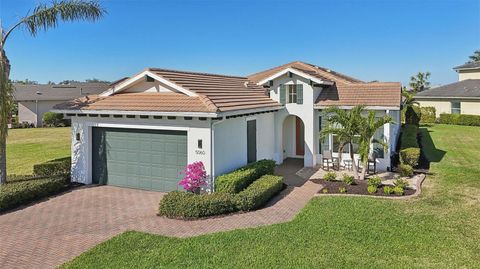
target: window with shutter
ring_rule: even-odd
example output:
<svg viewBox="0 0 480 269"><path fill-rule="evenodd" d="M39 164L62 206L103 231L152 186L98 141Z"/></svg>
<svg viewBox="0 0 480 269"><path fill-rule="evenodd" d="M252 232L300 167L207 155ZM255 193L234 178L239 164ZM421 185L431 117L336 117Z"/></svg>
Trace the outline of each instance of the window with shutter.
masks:
<svg viewBox="0 0 480 269"><path fill-rule="evenodd" d="M301 84L297 84L296 87L296 103L299 104L303 104L303 85Z"/></svg>
<svg viewBox="0 0 480 269"><path fill-rule="evenodd" d="M286 86L284 85L280 85L280 102L281 104L285 104L286 102Z"/></svg>

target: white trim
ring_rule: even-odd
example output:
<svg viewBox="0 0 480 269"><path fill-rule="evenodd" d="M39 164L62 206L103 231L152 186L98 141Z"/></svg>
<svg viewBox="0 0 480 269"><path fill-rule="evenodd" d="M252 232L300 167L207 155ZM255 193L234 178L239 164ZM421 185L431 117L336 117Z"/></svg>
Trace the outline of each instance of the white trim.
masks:
<svg viewBox="0 0 480 269"><path fill-rule="evenodd" d="M439 96L415 96L414 99L427 99L425 100L434 99L454 99L459 100L463 99L470 100L478 100L480 99L480 95L479 97L461 97L445 96L447 97Z"/></svg>
<svg viewBox="0 0 480 269"><path fill-rule="evenodd" d="M368 110L400 110L400 107L379 106L365 106L365 109ZM314 109L326 109L334 106L315 105L314 104ZM354 108L354 106L335 106L341 109L350 109Z"/></svg>
<svg viewBox="0 0 480 269"><path fill-rule="evenodd" d="M458 71L471 70L479 70L480 68L480 67L470 67L468 68L453 68L457 73L461 73Z"/></svg>
<svg viewBox="0 0 480 269"><path fill-rule="evenodd" d="M160 116L171 116L192 117L218 117L217 113L190 112L168 112L146 111L134 111L112 110L61 110L53 109L52 112L64 114L101 114L124 115L137 115Z"/></svg>
<svg viewBox="0 0 480 269"><path fill-rule="evenodd" d="M198 96L196 93L186 89L152 72L148 70L146 70L122 82L118 85L114 86L110 89L102 93L100 96L110 96L114 94L124 90L139 80L144 78L146 74L147 75L164 84L172 88L189 96Z"/></svg>
<svg viewBox="0 0 480 269"><path fill-rule="evenodd" d="M262 112L275 110L276 111L283 109L285 108L283 107L273 107L275 108L269 107L265 107L263 108L249 109L239 110L235 110L226 112L222 112L218 113L218 115L219 117L224 116L231 116L245 114ZM279 106L281 106L280 103Z"/></svg>
<svg viewBox="0 0 480 269"><path fill-rule="evenodd" d="M85 122L85 124L89 127L107 128L111 128L130 129L134 129L163 130L184 131L189 131L190 127L167 126L161 125L151 125L145 124L147 125L137 124L131 124L109 123L101 123L89 121Z"/></svg>
<svg viewBox="0 0 480 269"><path fill-rule="evenodd" d="M275 79L289 72L297 75L311 80L319 84L332 85L333 85L333 82L325 81L322 80L300 71L289 67L289 68L284 69L264 79L257 83L257 85L261 85L266 83L271 80Z"/></svg>

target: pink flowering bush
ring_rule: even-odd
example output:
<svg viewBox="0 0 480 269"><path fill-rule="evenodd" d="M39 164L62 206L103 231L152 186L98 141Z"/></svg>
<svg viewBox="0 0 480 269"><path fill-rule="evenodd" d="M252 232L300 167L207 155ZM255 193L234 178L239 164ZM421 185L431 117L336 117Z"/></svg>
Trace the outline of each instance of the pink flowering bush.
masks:
<svg viewBox="0 0 480 269"><path fill-rule="evenodd" d="M184 174L184 178L178 183L186 190L195 193L199 193L202 186L204 186L207 184L206 179L207 176L203 162L199 161L200 162L195 162L188 164L182 172Z"/></svg>

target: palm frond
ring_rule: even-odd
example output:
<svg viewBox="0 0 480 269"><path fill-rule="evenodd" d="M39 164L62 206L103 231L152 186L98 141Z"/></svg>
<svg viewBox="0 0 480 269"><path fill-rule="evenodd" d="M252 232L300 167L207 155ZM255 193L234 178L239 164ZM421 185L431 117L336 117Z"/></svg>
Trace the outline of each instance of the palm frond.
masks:
<svg viewBox="0 0 480 269"><path fill-rule="evenodd" d="M44 3L39 4L34 8L33 12L22 19L7 31L1 42L4 45L10 33L19 26L24 26L29 33L33 36L36 36L39 30L46 30L50 28L55 28L59 22L64 21L68 22L80 20L91 21L96 21L108 12L100 5L100 3L94 0L65 0L59 1L53 0L50 6Z"/></svg>

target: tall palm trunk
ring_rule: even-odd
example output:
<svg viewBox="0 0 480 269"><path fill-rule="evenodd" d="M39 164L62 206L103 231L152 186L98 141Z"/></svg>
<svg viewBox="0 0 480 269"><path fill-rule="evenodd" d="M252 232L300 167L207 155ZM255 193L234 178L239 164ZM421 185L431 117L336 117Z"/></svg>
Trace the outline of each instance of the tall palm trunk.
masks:
<svg viewBox="0 0 480 269"><path fill-rule="evenodd" d="M6 140L8 129L7 125L9 109L10 100L9 99L7 88L10 66L9 61L3 49L3 44L0 43L0 99L1 104L0 109L0 184L5 184L7 179L6 154ZM3 35L0 26L0 37Z"/></svg>

